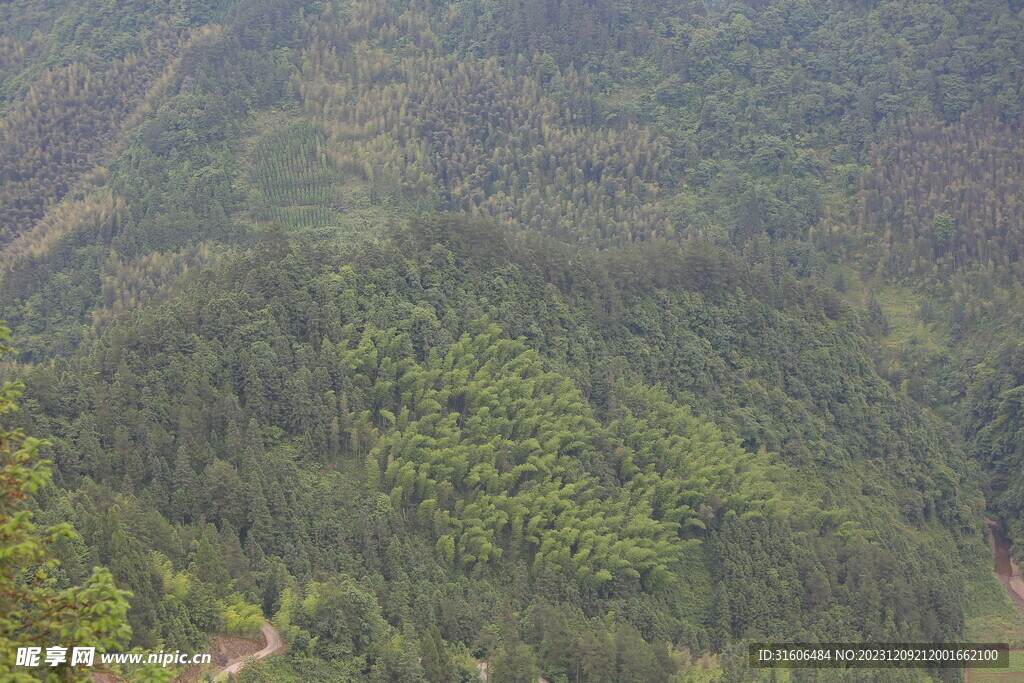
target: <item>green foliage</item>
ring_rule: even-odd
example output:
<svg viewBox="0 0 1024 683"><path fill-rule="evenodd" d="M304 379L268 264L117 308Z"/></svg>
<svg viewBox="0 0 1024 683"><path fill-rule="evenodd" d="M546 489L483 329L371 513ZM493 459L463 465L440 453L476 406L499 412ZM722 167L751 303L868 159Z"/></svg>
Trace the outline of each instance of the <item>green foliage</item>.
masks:
<svg viewBox="0 0 1024 683"><path fill-rule="evenodd" d="M343 579L323 584L311 584L307 589L307 594L293 617L295 625L308 631L314 639L313 650L321 652L327 659L337 659L359 657L374 659L385 646L385 636L386 624L380 615L380 609L375 596L349 579Z"/></svg>
<svg viewBox="0 0 1024 683"><path fill-rule="evenodd" d="M282 130L275 130L258 143L254 151L255 164L252 172L253 180L260 194L256 199L250 197L251 210L259 220L276 221L291 228L307 228L338 224L339 218L331 208L344 204L344 198L337 187L343 179L340 173L334 170L327 157L323 136L308 123L302 121ZM262 211L253 211L260 207L267 207Z"/></svg>
<svg viewBox="0 0 1024 683"><path fill-rule="evenodd" d="M1024 246L1021 242L1020 186L1015 174L1006 170L1018 166L1022 152L1014 122L1002 123L991 117L976 122L947 124L928 119L911 119L898 126L896 143L877 144L871 151L859 201L848 221L856 227L848 253L855 252L866 268L890 280L905 281L916 280L948 288L950 275L981 270L991 279L997 269L1001 280L1020 280L1019 264ZM956 283L956 289L964 289L964 283Z"/></svg>
<svg viewBox="0 0 1024 683"><path fill-rule="evenodd" d="M363 385L371 396L385 396L392 392L402 397L391 411L409 415L405 429L382 433L379 449L388 463L384 479L400 512L418 509L421 524L429 532L439 534L438 547L458 564L479 568L507 555L526 557L534 570L569 574L584 587L606 591L634 580L651 589L669 580L671 567L687 545L677 533L688 526L702 526L689 516L707 495L715 496L711 480L736 467L711 447L716 437L711 434L700 456L716 464L717 473L705 468L702 479L685 448L676 447L671 481L661 486L653 462L648 477L637 476L640 470L631 461L604 464L621 470L622 494L602 491L596 478L585 475L578 465L608 458L596 452L597 441L619 439L627 443L636 437L624 426L618 434L604 434L588 413L578 391L557 375L543 372L536 356L519 343L499 339L499 329L493 327L476 338L465 336L442 358L422 369L377 351L382 348L401 349L407 344L368 329L358 347L341 362L356 372L348 376L355 386ZM697 425L676 422L676 445L689 438ZM749 505L744 491L731 503L743 510ZM674 480L688 475L694 479L689 489ZM363 364L372 357L376 367ZM367 374L378 379L370 386Z"/></svg>
<svg viewBox="0 0 1024 683"><path fill-rule="evenodd" d="M238 594L231 594L225 602L224 613L224 631L229 634L245 637L256 637L260 632L265 620L261 610L258 606L246 603L244 597Z"/></svg>
<svg viewBox="0 0 1024 683"><path fill-rule="evenodd" d="M231 627L231 612L206 608L236 591L271 615L292 644L287 676L316 675L307 666L353 667L351 676L391 676L417 657L463 646L485 653L493 645L481 639L507 599L522 640L545 673L581 680L604 667L605 645L623 638L626 670L678 670L684 657L662 643L685 643L694 653L723 646L754 631L770 636L942 637L959 629L963 607L945 586L959 581L957 568L921 539L966 530L956 460L940 455L932 428L879 381L861 355L860 318L821 291L766 276L713 248L642 245L572 258L554 243L450 216L435 216L394 232L384 244L356 246L344 252L290 243L275 229L252 251L188 285L178 297L110 328L89 354L32 368L32 426L52 433L60 481L71 488L85 538L137 594L131 614L139 642L193 643L205 633ZM573 608L563 635L529 626L528 610L541 602ZM626 626L637 629L651 650L633 658L636 643ZM816 350L805 357L780 357L779 350L803 345ZM862 558L863 569L851 574L835 558ZM902 606L892 616L864 594ZM910 594L932 595L927 607L905 601ZM567 642L564 655L544 648L547 641ZM710 423L711 415L743 440Z"/></svg>
<svg viewBox="0 0 1024 683"><path fill-rule="evenodd" d="M928 3L516 1L123 3L17 1L0 5L0 308L23 335L25 429L51 435L56 489L32 494L39 520L70 523L82 536L53 541L52 583L70 591L98 563L132 594L127 617L135 646L199 650L212 632L251 632L271 614L291 644L288 655L245 669L250 680L473 680L484 657L495 679L602 680L743 679L742 638L958 639L964 626L963 575L979 536L977 480L960 446L991 472L987 495L1020 544L1020 384L1014 318L1021 298L1019 125L1022 48L1019 2ZM964 416L967 440L912 403Z"/></svg>
<svg viewBox="0 0 1024 683"><path fill-rule="evenodd" d="M491 660L488 673L490 678L499 683L526 683L536 681L541 672L531 647L521 642L517 641L505 645L497 651Z"/></svg>
<svg viewBox="0 0 1024 683"><path fill-rule="evenodd" d="M993 511L1004 523L1016 550L1024 538L1021 513L1024 509L1024 480L1021 476L1022 439L1024 435L1024 366L1019 337L1013 330L1020 329L1015 325L1009 328L1007 336L1001 344L993 349L979 368L966 403L966 426L974 456L985 465L990 473L989 486L990 504Z"/></svg>
<svg viewBox="0 0 1024 683"><path fill-rule="evenodd" d="M449 683L455 680L455 670L452 658L441 636L440 629L433 624L421 640L420 661L426 681L436 681L440 683Z"/></svg>
<svg viewBox="0 0 1024 683"><path fill-rule="evenodd" d="M130 594L116 587L109 569L97 567L80 586L61 587L52 575L59 564L53 555L55 545L62 539L76 539L75 532L65 523L39 533L32 521L32 513L25 503L27 498L49 484L51 475L48 461L40 459L37 451L47 442L26 436L19 430L4 430L0 435L0 561L0 610L0 671L7 680L35 680L25 668L14 666L18 647L80 646L96 648L101 651L118 648L131 633L125 618ZM0 416L17 409L15 401L20 394L21 384L6 381L0 391ZM47 680L81 678L89 672L77 673L65 664L47 675ZM8 328L0 326L0 353L10 353Z"/></svg>
<svg viewBox="0 0 1024 683"><path fill-rule="evenodd" d="M83 63L75 63L49 71L30 88L20 108L0 120L0 200L1 241L6 242L28 230L41 219L48 208L58 201L88 173L97 174L96 169L109 159L111 141L120 137L125 124L138 124L133 118L152 88L158 84L167 65L182 49L186 38L165 25L147 37L144 51L152 53L145 58L135 55L116 62L104 73L96 73Z"/></svg>

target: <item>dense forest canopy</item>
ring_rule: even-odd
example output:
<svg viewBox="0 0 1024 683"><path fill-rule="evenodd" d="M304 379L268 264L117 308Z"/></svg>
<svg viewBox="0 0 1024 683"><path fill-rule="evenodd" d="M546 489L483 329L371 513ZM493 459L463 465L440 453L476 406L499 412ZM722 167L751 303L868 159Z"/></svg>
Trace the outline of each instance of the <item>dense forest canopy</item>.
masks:
<svg viewBox="0 0 1024 683"><path fill-rule="evenodd" d="M1024 8L1019 1L589 0L227 0L195 2L13 0L0 6L0 308L20 353L6 365L27 387L6 423L47 439L53 483L25 500L39 528L63 524L76 533L53 541L48 591L100 583L125 615L105 647L201 651L222 635L253 637L268 619L287 641L287 653L245 666L242 681L477 681L483 665L495 681L776 681L773 671L747 668L745 643L753 639L859 641L1022 640L1024 621L992 578L984 515L1002 523L1018 551L1024 547L1022 315ZM921 680L905 671L865 670L827 680ZM962 680L962 670L923 670L933 680Z"/></svg>

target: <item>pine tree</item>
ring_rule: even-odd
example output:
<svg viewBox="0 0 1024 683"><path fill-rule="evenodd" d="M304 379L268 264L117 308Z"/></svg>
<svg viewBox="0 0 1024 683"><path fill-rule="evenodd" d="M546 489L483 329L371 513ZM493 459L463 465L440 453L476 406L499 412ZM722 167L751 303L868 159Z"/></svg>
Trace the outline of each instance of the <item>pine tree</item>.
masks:
<svg viewBox="0 0 1024 683"><path fill-rule="evenodd" d="M420 658L427 681L441 683L449 683L452 679L453 668L451 659L441 635L439 627L434 623L421 640Z"/></svg>
<svg viewBox="0 0 1024 683"><path fill-rule="evenodd" d="M66 524L39 533L31 520L33 515L26 507L24 499L49 484L51 474L48 462L39 458L39 451L47 442L26 436L19 430L0 431L0 593L0 678L25 673L25 668L15 668L18 647L79 646L107 649L119 647L132 634L126 620L129 593L117 588L109 570L97 568L82 586L58 589L50 577L57 566L51 548L60 538L74 538L77 534ZM0 388L0 416L17 409L15 401L21 392L21 385L7 381ZM0 354L9 353L9 329L0 325ZM62 675L75 679L89 676L87 671L76 672L62 665Z"/></svg>
<svg viewBox="0 0 1024 683"><path fill-rule="evenodd" d="M535 683L540 675L541 671L532 648L517 638L513 638L510 642L505 642L491 660L488 678L496 683Z"/></svg>

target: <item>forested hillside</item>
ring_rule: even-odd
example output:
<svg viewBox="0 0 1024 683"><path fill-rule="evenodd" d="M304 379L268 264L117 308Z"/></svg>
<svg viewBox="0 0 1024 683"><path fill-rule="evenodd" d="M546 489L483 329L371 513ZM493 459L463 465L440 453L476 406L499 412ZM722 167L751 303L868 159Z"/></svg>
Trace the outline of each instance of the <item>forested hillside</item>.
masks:
<svg viewBox="0 0 1024 683"><path fill-rule="evenodd" d="M19 353L6 367L26 385L16 423L48 441L55 485L30 499L39 525L68 522L79 534L55 544L54 588L81 585L100 566L130 595L124 648L202 651L217 634L254 635L266 617L286 638L287 653L243 668L242 681L477 681L484 665L493 681L758 681L745 662L747 640L935 641L1024 639L1024 622L991 575L983 516L995 517L1024 545L1022 324L1024 9L1016 0L852 2L661 0L475 0L128 2L16 0L0 7L0 307ZM962 680L962 671L862 670L853 680Z"/></svg>

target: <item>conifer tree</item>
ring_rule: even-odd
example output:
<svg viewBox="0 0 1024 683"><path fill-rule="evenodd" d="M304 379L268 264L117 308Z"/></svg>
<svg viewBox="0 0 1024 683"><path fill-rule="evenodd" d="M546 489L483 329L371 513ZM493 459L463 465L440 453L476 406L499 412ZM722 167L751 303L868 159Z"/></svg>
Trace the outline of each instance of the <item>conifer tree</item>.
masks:
<svg viewBox="0 0 1024 683"><path fill-rule="evenodd" d="M48 442L24 435L20 430L3 430L0 434L0 678L7 680L34 680L27 668L15 666L17 650L22 647L75 646L96 647L101 650L119 647L131 635L126 617L129 593L116 587L109 570L96 568L83 585L59 589L51 576L57 567L52 548L62 538L75 538L75 532L66 524L39 531L32 522L32 514L27 508L25 500L50 483L51 474L48 461L41 459L39 451ZM22 385L6 381L0 389L0 417L17 409L15 401L21 393ZM11 353L8 328L0 326L0 354ZM86 669L74 670L63 664L60 672L69 679L89 676Z"/></svg>
<svg viewBox="0 0 1024 683"><path fill-rule="evenodd" d="M439 627L435 623L427 631L421 642L420 657L425 676L428 681L440 683L448 683L452 680L453 668L452 661L441 635Z"/></svg>

